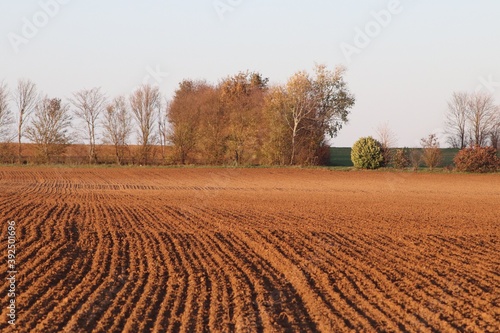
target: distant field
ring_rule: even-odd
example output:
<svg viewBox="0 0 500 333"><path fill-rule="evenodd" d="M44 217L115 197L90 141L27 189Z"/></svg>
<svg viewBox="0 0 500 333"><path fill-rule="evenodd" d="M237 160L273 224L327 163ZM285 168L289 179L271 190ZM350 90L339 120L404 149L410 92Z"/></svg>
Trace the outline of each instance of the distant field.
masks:
<svg viewBox="0 0 500 333"><path fill-rule="evenodd" d="M16 221L17 257L17 321L14 329L6 323L8 283L0 284L1 332L394 332L500 332L500 194L500 175L482 175L341 171L318 169L98 168L0 167L0 213L3 248L6 257L7 221ZM0 280L6 281L6 267L0 271Z"/></svg>
<svg viewBox="0 0 500 333"><path fill-rule="evenodd" d="M88 156L89 146L82 144L71 144L66 149L64 154L58 156L54 156L51 161L52 164L71 164L75 165L88 164L89 161ZM12 164L17 162L17 145L12 143L4 143L0 145L0 163ZM115 146L107 145L97 145L96 149L99 163L112 164L116 163ZM22 164L34 164L38 163L36 145L28 143L22 143ZM135 145L130 145L124 148L123 160L123 164L139 164L139 155L140 147ZM153 146L150 159L150 164L165 164L165 158L162 157L164 152L167 156L171 151L170 147L165 147L163 152L161 146Z"/></svg>
<svg viewBox="0 0 500 333"><path fill-rule="evenodd" d="M341 148L332 147L330 150L330 159L329 166L341 166L348 167L353 166L350 155L351 153L351 148ZM456 154L458 153L459 149L446 148L441 150L443 159L441 166L446 166L453 165L453 160Z"/></svg>

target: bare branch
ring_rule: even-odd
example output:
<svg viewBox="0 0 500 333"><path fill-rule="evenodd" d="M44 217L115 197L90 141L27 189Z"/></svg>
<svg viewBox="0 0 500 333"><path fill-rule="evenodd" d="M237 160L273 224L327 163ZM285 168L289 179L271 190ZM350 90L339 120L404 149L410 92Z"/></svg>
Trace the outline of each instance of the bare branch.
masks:
<svg viewBox="0 0 500 333"><path fill-rule="evenodd" d="M112 103L105 108L103 127L104 127L104 141L115 146L115 153L118 165L123 163L125 147L127 146L129 136L132 132L132 121L129 109L125 98L121 96L114 99Z"/></svg>
<svg viewBox="0 0 500 333"><path fill-rule="evenodd" d="M377 138L381 145L381 149L384 160L383 161L383 165L385 166L389 165L392 159L391 148L395 147L397 143L397 137L393 130L389 126L387 122L378 126L376 130Z"/></svg>
<svg viewBox="0 0 500 333"><path fill-rule="evenodd" d="M134 92L130 98L130 103L132 112L139 127L139 143L141 146L141 156L142 162L147 165L151 149L151 145L155 144L155 122L157 119L157 114L160 112L162 99L158 87L154 87L150 85L143 85Z"/></svg>
<svg viewBox="0 0 500 333"><path fill-rule="evenodd" d="M0 140L4 142L9 142L13 139L12 132L10 126L14 123L11 111L9 107L9 93L8 88L6 84L0 81Z"/></svg>
<svg viewBox="0 0 500 333"><path fill-rule="evenodd" d="M470 124L470 133L471 145L476 146L484 146L487 144L488 134L492 129L497 121L498 109L494 102L493 95L477 92L469 97L467 119Z"/></svg>
<svg viewBox="0 0 500 333"><path fill-rule="evenodd" d="M18 110L17 129L18 145L18 162L21 163L22 155L22 148L21 143L25 128L30 116L38 102L39 98L35 84L29 80L25 79L18 80L17 90L14 95L14 99Z"/></svg>
<svg viewBox="0 0 500 333"><path fill-rule="evenodd" d="M38 102L35 107L34 116L32 123L26 130L26 137L32 141L37 145L38 152L43 161L50 163L53 156L62 153L71 140L67 130L70 124L71 118L69 115L69 106L62 104L61 99L50 99L46 97Z"/></svg>
<svg viewBox="0 0 500 333"><path fill-rule="evenodd" d="M466 147L468 139L467 128L467 119L469 111L469 100L470 98L468 94L463 92L454 92L452 98L448 103L448 110L445 123L446 127L446 132L448 135L448 144L453 148L457 148L462 149Z"/></svg>
<svg viewBox="0 0 500 333"><path fill-rule="evenodd" d="M89 143L89 160L90 164L97 162L96 143L96 125L100 115L104 109L106 102L106 97L100 90L100 88L94 88L89 90L81 90L73 94L73 99L69 100L75 108L74 114L79 118L85 122Z"/></svg>

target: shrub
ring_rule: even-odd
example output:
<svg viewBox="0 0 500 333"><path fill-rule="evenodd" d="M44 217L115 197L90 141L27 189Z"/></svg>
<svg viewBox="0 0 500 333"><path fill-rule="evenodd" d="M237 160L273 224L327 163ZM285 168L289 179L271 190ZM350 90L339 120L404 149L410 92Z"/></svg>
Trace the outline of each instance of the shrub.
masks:
<svg viewBox="0 0 500 333"><path fill-rule="evenodd" d="M476 172L480 173L493 172L500 170L500 159L498 158L496 149L492 147L481 147L477 146L475 147L467 148L460 150L454 159L454 162L458 171L467 172Z"/></svg>
<svg viewBox="0 0 500 333"><path fill-rule="evenodd" d="M381 164L381 166L386 167L390 165L393 161L394 156L393 151L392 149L382 146L381 151L382 157L383 155L383 160Z"/></svg>
<svg viewBox="0 0 500 333"><path fill-rule="evenodd" d="M7 163L11 164L15 163L17 157L14 150L14 146L9 143L5 142L4 143L0 143L0 163Z"/></svg>
<svg viewBox="0 0 500 333"><path fill-rule="evenodd" d="M409 166L410 165L410 161L409 152L407 148L403 148L405 149L398 149L396 150L392 159L393 166L398 169L403 169Z"/></svg>
<svg viewBox="0 0 500 333"><path fill-rule="evenodd" d="M351 159L353 163L356 168L371 169L375 169L380 167L384 159L382 154L381 143L371 137L363 137L358 140L353 146L351 153Z"/></svg>
<svg viewBox="0 0 500 333"><path fill-rule="evenodd" d="M436 167L441 163L442 159L442 155L441 151L439 147L439 142L437 137L435 134L431 134L426 138L421 139L422 151L422 160L427 167L431 170Z"/></svg>
<svg viewBox="0 0 500 333"><path fill-rule="evenodd" d="M410 163L414 171L417 171L420 165L420 163L422 159L422 154L420 150L421 149L412 149L410 152L409 157Z"/></svg>

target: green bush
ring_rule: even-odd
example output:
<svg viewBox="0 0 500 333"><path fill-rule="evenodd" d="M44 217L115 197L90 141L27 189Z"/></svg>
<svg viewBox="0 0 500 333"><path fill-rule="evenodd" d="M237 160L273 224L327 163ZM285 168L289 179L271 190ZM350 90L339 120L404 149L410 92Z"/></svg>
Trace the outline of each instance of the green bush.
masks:
<svg viewBox="0 0 500 333"><path fill-rule="evenodd" d="M497 155L497 151L492 147L483 147L475 146L477 147L467 148L460 150L454 159L454 162L458 171L467 172L484 173L491 172L495 172L500 170L500 160Z"/></svg>
<svg viewBox="0 0 500 333"><path fill-rule="evenodd" d="M384 159L380 142L379 142L371 137L363 137L358 140L353 146L351 153L351 159L353 163L356 168L371 169L376 169L380 167Z"/></svg>

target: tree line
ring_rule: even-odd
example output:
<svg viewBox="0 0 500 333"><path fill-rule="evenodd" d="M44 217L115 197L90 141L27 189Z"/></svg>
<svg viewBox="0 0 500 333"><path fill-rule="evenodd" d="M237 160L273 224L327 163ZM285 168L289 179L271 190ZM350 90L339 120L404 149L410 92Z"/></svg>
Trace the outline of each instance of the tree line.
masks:
<svg viewBox="0 0 500 333"><path fill-rule="evenodd" d="M345 70L339 67L331 71L324 65L317 65L312 75L305 71L296 72L285 84L269 86L269 79L256 72L241 72L225 78L215 85L205 81L185 80L180 83L171 101L166 102L158 87L144 84L127 96L120 96L110 99L99 88L85 89L76 92L66 101L41 94L34 83L26 79L19 80L16 88L11 93L5 83L0 84L0 139L4 142L17 141L17 160L20 164L23 159L23 139L27 139L36 146L38 156L41 161L50 163L54 157L63 153L68 145L75 143L74 134L71 130L72 120L77 119L84 128L86 144L88 148L88 163L93 164L99 161L97 146L99 142L113 146L117 164L123 163L125 148L132 144L132 134L136 134L134 143L138 146L141 165L150 164L152 148L159 145L164 152L168 147L170 154L164 154L167 163L181 164L234 165L268 164L273 165L308 165L324 163L328 156L327 137L335 137L347 120L355 101L344 79ZM15 106L15 113L10 108L11 100Z"/></svg>
<svg viewBox="0 0 500 333"><path fill-rule="evenodd" d="M88 164L100 163L98 144L112 145L116 164L123 164L129 146L134 145L137 152L137 164L150 165L155 151L160 147L163 163L170 164L239 165L309 165L326 164L329 158L328 138L334 138L347 122L355 100L345 81L345 70L340 66L331 71L324 65L316 65L312 74L305 71L299 71L282 84L270 85L268 78L257 72L241 72L212 83L201 80L182 80L171 99L167 102L157 86L142 85L128 95L109 98L100 88L84 89L73 93L66 101L44 95L31 80L21 79L11 92L5 83L0 83L0 141L15 143L18 164L23 162L23 139L35 144L38 161L49 163L64 152L68 146L77 142L72 120L77 120L80 128L84 133ZM500 138L500 107L496 105L492 95L481 92L455 92L449 101L446 116L447 143L454 148L491 146L497 150ZM382 165L388 165L392 158L390 149L395 145L395 135L386 125L378 128L383 157ZM438 150L439 144L436 136L432 134L422 142L422 148ZM431 155L429 159L438 160Z"/></svg>
<svg viewBox="0 0 500 333"><path fill-rule="evenodd" d="M455 148L460 150L453 162L458 170L474 172L478 170L496 170L498 166L497 150L500 143L500 106L496 104L493 95L480 91L473 92L454 92L448 103L448 107L445 115L446 141L451 148ZM376 140L371 137L362 137L354 144L351 157L354 165L361 168L374 168L391 166L402 169L411 165L413 169L418 169L421 163L431 170L442 163L441 145L437 133L432 133L421 139L419 149L396 149L396 135L386 123L377 128L376 132L377 136Z"/></svg>
<svg viewBox="0 0 500 333"><path fill-rule="evenodd" d="M497 151L500 141L500 106L495 104L493 95L480 91L474 92L454 92L448 103L448 108L445 115L446 141L451 148L455 148L460 150L455 157L454 163L457 170L471 172L487 172L499 170L500 166ZM396 168L402 169L411 165L414 170L418 169L421 163L431 170L442 163L442 153L437 133L432 133L420 140L421 149L395 149L396 135L386 124L377 129L378 139L374 145L372 137L359 139L353 147L352 154L353 163L359 167L374 168L391 165Z"/></svg>
<svg viewBox="0 0 500 333"><path fill-rule="evenodd" d="M454 92L448 103L448 110L446 116L446 125L448 137L448 144L453 148L463 149L469 146L473 147L476 146L482 147L490 145L497 150L500 140L500 107L496 105L493 96L483 92L479 91L474 93L466 92Z"/></svg>

